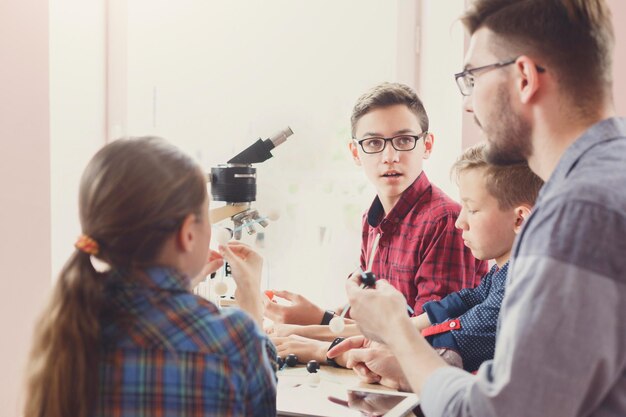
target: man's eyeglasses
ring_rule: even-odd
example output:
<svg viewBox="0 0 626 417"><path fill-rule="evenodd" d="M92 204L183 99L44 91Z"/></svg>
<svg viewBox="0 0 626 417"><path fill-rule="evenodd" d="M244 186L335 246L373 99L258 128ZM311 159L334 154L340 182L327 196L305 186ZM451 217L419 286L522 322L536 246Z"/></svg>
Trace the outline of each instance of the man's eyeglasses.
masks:
<svg viewBox="0 0 626 417"><path fill-rule="evenodd" d="M423 132L418 135L400 135L389 138L379 137L370 137L359 140L354 139L360 146L364 153L369 154L380 153L385 149L387 142L391 142L393 148L398 151L410 151L414 149L418 140L426 136L429 132Z"/></svg>
<svg viewBox="0 0 626 417"><path fill-rule="evenodd" d="M490 69L501 68L515 63L519 57L517 57L512 59L474 68L469 68L461 72L454 75L458 88L463 96L468 96L472 93L474 85L476 72ZM541 73L545 72L544 68L537 65L536 67L537 71Z"/></svg>

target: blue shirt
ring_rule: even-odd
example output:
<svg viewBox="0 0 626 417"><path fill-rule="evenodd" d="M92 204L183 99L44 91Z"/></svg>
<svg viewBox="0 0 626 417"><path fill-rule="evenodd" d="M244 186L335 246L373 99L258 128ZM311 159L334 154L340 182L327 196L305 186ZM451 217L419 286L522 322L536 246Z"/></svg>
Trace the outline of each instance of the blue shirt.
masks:
<svg viewBox="0 0 626 417"><path fill-rule="evenodd" d="M423 306L432 324L442 323L450 319L459 318L461 326L450 331L426 337L434 348L447 348L457 351L462 358L464 369L470 372L476 371L485 360L493 359L498 319L502 301L504 297L508 265L508 261L500 269L495 264L488 273L483 277L479 286L472 289L463 289L455 293L450 294L441 300L429 302Z"/></svg>
<svg viewBox="0 0 626 417"><path fill-rule="evenodd" d="M551 176L542 189L533 211L527 220L513 247L505 296L502 305L494 359L483 364L475 376L451 367L438 369L425 382L421 395L422 410L429 416L531 417L540 416L585 417L626 416L626 119L610 118L593 125L564 152Z"/></svg>
<svg viewBox="0 0 626 417"><path fill-rule="evenodd" d="M107 309L101 321L102 341L99 375L99 395L94 416L140 417L145 416L175 417L226 416L272 416L276 414L276 378L273 366L276 356L275 348L250 317L238 309L219 310L212 303L188 292L189 280L171 270L163 268L152 268L131 277L112 273L107 278Z"/></svg>

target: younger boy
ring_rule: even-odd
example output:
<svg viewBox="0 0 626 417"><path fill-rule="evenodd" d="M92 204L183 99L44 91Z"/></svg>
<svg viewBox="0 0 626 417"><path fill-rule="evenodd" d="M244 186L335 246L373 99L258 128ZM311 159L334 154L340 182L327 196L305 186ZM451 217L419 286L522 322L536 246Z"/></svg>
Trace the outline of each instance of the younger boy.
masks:
<svg viewBox="0 0 626 417"><path fill-rule="evenodd" d="M543 182L531 171L526 163L507 166L497 166L488 164L485 157L485 144L479 144L465 151L452 168L458 183L462 205L462 209L455 226L461 230L464 242L477 259L493 259L496 263L483 278L479 286L473 289L464 289L451 294L439 301L431 301L424 305L424 313L412 319L431 345L450 363L461 367L470 372L476 371L482 362L494 358L497 325L500 308L504 295L508 263L513 242L523 223L530 213ZM382 346L371 347L351 351L346 359L349 367L362 363L371 370L380 366L379 359L385 360ZM332 349L327 356L332 358L349 349L367 343L361 335ZM400 371L397 381L390 380L390 385L406 388ZM366 371L362 374L372 375Z"/></svg>

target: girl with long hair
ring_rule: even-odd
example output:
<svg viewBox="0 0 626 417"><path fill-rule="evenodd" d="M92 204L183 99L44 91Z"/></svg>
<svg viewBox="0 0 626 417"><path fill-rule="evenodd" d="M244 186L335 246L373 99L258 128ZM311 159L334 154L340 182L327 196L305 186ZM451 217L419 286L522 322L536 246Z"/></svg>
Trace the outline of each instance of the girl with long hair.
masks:
<svg viewBox="0 0 626 417"><path fill-rule="evenodd" d="M119 140L104 146L89 163L81 179L79 203L82 234L58 279L50 302L37 327L29 367L25 417L158 416L267 416L276 414L275 348L260 329L262 310L260 290L261 256L242 243L230 243L216 252L209 249L211 233L208 208L209 202L205 174L189 157L159 138L145 137ZM216 306L190 292L193 277L217 270L225 260L229 262L237 287L237 298L241 309L218 310ZM97 263L108 267L96 270Z"/></svg>

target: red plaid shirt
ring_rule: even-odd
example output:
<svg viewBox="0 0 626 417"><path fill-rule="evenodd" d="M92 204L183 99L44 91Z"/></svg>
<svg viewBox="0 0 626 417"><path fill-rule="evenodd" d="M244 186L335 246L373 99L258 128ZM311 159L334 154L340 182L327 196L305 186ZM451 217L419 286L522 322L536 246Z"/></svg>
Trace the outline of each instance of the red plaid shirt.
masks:
<svg viewBox="0 0 626 417"><path fill-rule="evenodd" d="M377 234L381 234L378 250L373 263L372 270L378 278L386 279L406 297L408 304L414 308L416 316L423 312L423 304L429 301L440 299L463 288L472 288L479 284L481 277L487 272L487 262L475 259L469 249L463 244L462 233L454 225L460 211L460 205L452 200L438 188L430 183L423 171L412 185L403 192L400 199L386 217L380 199L376 197L367 213L363 217L363 234L360 267L365 270L373 242Z"/></svg>

